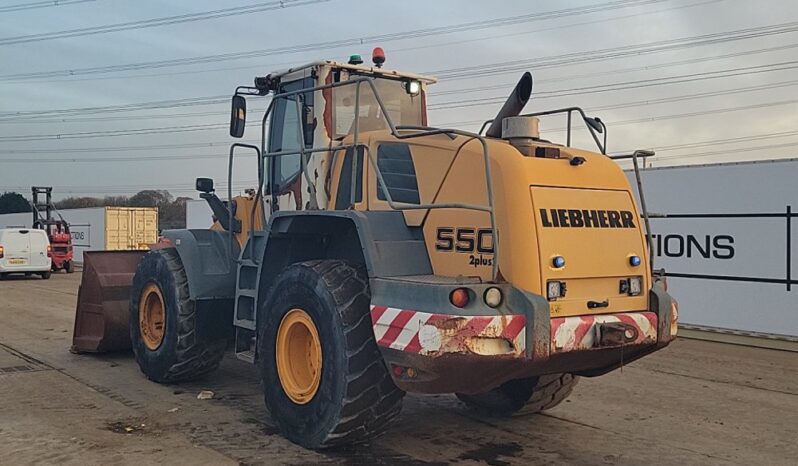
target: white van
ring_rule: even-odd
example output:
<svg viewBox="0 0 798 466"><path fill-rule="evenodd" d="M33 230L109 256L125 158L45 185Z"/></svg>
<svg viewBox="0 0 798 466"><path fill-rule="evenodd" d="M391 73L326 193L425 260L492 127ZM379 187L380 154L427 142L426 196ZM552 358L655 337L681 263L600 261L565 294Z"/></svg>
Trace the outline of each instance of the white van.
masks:
<svg viewBox="0 0 798 466"><path fill-rule="evenodd" d="M42 230L34 229L8 228L10 229L0 229L0 278L12 273L22 273L29 275L35 273L46 279L50 278L52 261L51 256L51 247L46 232Z"/></svg>

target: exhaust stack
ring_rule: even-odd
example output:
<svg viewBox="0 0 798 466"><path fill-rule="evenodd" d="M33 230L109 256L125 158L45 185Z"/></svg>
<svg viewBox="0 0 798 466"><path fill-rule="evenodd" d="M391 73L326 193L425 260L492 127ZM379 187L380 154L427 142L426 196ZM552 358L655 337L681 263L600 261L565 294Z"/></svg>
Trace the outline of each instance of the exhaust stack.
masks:
<svg viewBox="0 0 798 466"><path fill-rule="evenodd" d="M492 122L486 133L487 137L500 138L502 135L502 122L505 118L518 116L530 98L533 84L532 73L525 72L511 93L509 97Z"/></svg>

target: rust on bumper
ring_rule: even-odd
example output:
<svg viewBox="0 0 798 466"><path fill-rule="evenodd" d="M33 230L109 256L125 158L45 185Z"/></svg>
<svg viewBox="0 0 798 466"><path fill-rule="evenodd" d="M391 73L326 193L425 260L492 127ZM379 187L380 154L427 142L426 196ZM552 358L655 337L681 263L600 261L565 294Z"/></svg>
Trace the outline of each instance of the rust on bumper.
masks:
<svg viewBox="0 0 798 466"><path fill-rule="evenodd" d="M533 296L528 300L525 314L479 315L459 315L428 313L396 307L372 305L372 321L377 342L397 385L405 391L429 393L459 392L464 393L483 393L511 379L563 372L586 376L594 376L603 374L666 346L674 339L678 309L673 299L655 285L651 292L650 310L623 313L556 318L550 318L547 303ZM516 302L510 311L518 312L524 303Z"/></svg>

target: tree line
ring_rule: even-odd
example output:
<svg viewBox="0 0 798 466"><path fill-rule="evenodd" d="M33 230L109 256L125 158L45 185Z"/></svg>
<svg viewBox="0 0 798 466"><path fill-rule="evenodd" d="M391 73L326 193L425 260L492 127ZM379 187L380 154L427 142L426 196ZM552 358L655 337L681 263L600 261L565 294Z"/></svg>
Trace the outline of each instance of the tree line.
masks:
<svg viewBox="0 0 798 466"><path fill-rule="evenodd" d="M159 229L185 228L186 201L191 200L191 197L174 197L166 190L143 190L131 196L126 195L98 197L69 197L55 203L56 208L60 210L111 206L112 207L157 207L159 214ZM6 192L0 195L0 214L26 212L31 212L30 201L20 194L15 192Z"/></svg>

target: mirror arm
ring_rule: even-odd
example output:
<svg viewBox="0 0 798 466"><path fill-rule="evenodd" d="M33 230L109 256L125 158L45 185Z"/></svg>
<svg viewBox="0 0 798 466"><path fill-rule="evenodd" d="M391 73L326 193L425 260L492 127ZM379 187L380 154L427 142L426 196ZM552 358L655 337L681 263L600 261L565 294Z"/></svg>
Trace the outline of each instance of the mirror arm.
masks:
<svg viewBox="0 0 798 466"><path fill-rule="evenodd" d="M231 214L232 205L225 206L224 202L214 193L210 192L208 193L200 193L199 197L207 202L217 220L223 228L227 231L232 231L234 233L240 233L241 229L241 222ZM233 226L231 230L230 225L230 218L233 217Z"/></svg>

